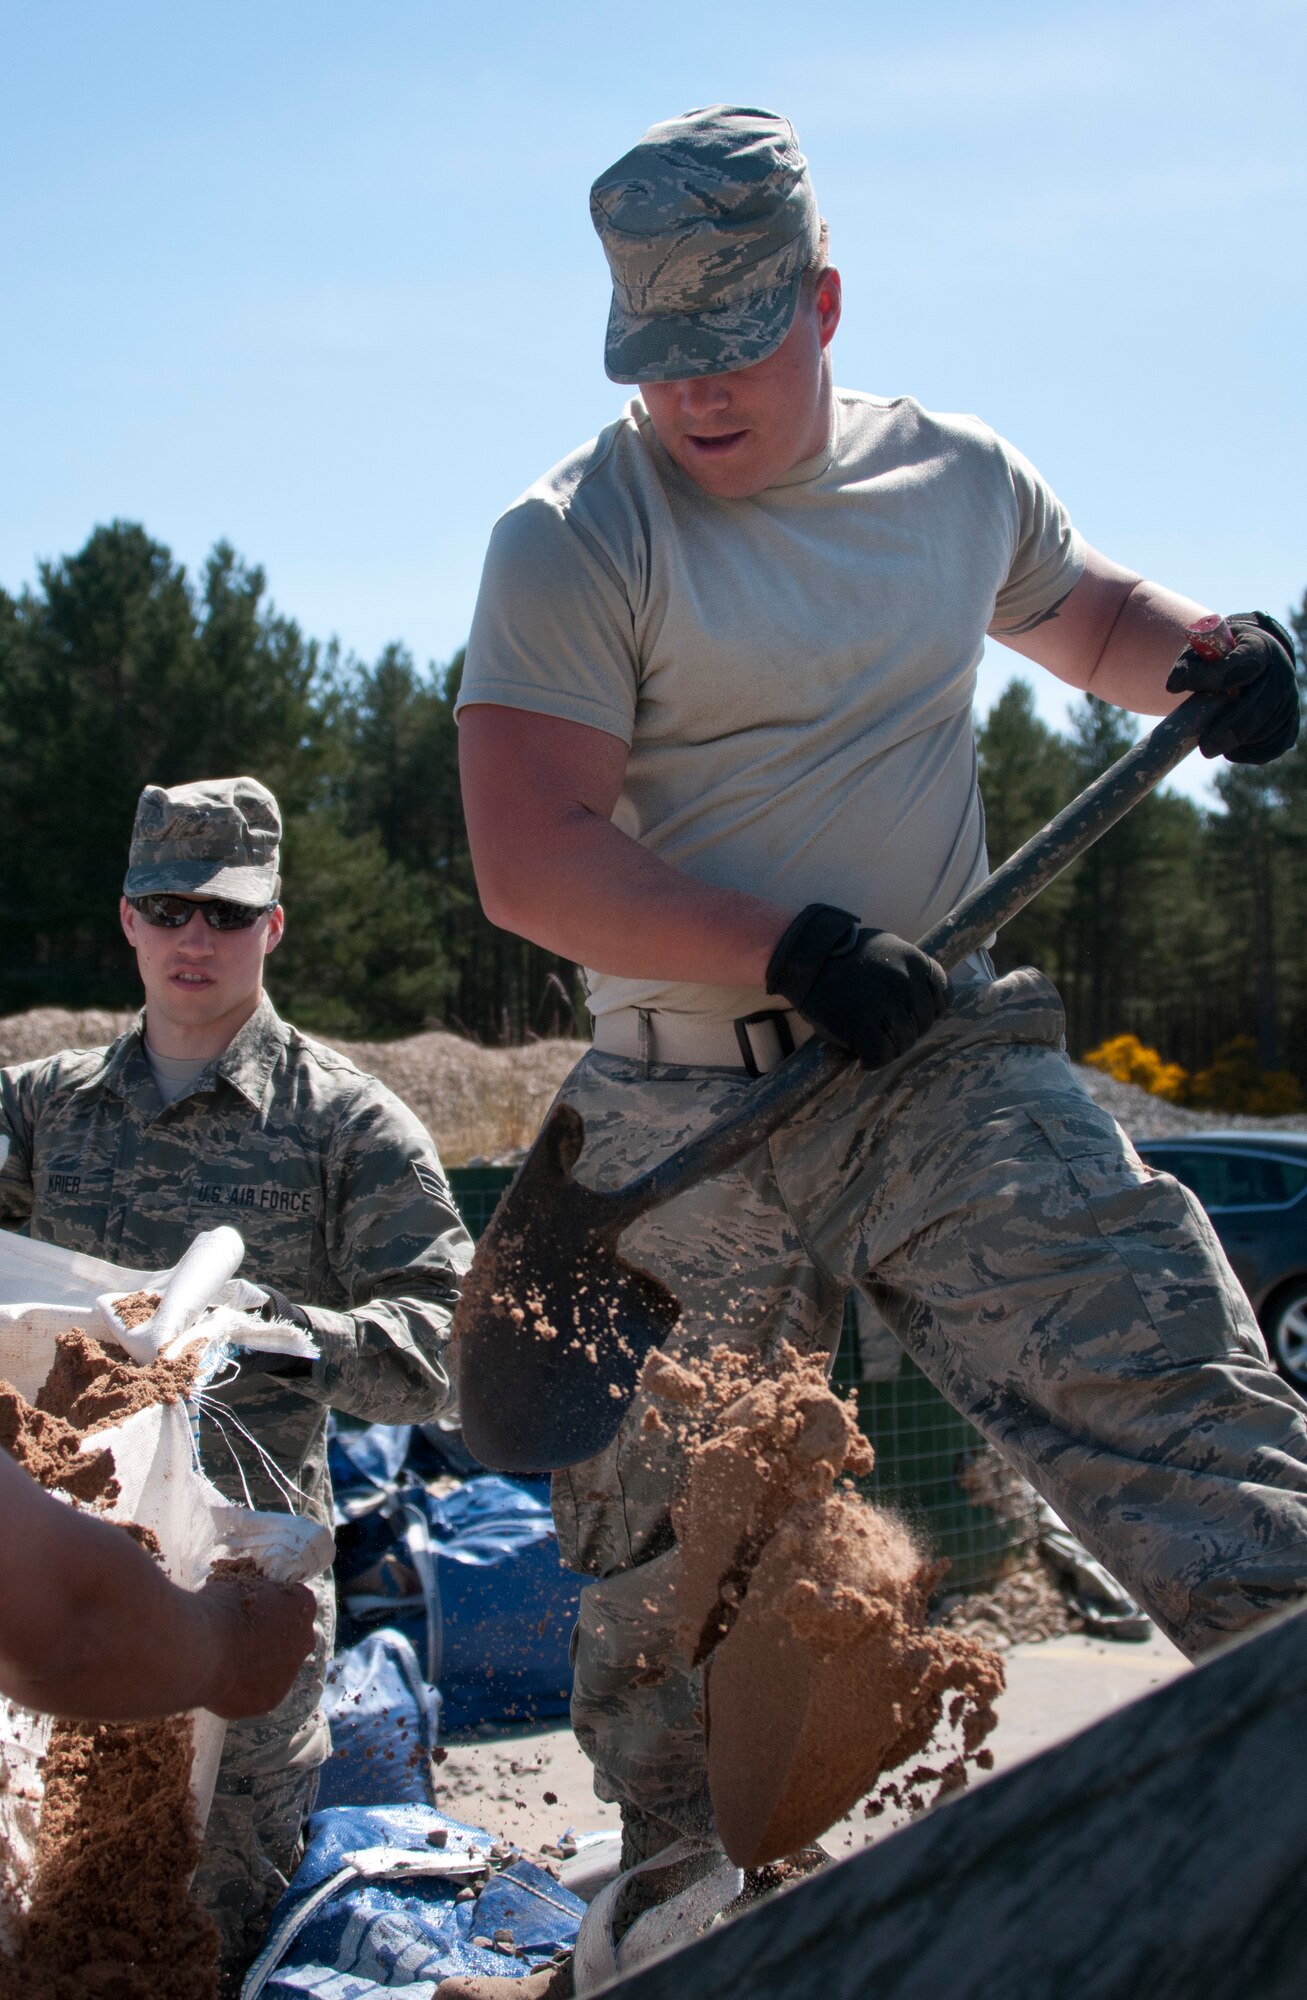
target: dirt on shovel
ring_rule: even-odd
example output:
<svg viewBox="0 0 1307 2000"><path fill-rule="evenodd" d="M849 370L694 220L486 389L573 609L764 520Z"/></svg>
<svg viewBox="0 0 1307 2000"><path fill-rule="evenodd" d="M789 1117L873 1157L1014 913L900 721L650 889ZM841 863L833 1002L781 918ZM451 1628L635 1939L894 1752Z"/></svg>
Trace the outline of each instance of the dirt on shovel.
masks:
<svg viewBox="0 0 1307 2000"><path fill-rule="evenodd" d="M687 1472L672 1515L682 1562L676 1600L677 1644L688 1665L703 1665L709 1782L718 1831L732 1862L752 1870L813 1843L862 1797L873 1814L890 1801L914 1809L966 1782L968 1765L990 1762L982 1744L997 1720L993 1705L1005 1682L1000 1658L976 1638L926 1626L928 1599L944 1567L931 1561L903 1521L866 1501L852 1481L871 1472L872 1454L849 1409L826 1385L824 1360L784 1347L766 1379L758 1380L758 1358L721 1348L705 1363L650 1356L640 1383L684 1435Z"/></svg>

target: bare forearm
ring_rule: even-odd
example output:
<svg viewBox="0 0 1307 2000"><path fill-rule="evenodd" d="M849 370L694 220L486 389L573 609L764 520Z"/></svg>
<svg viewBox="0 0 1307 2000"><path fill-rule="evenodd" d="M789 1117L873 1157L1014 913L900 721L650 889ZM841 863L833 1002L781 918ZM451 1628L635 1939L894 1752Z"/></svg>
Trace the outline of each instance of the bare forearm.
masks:
<svg viewBox="0 0 1307 2000"><path fill-rule="evenodd" d="M529 881L518 881L523 893L486 910L493 920L574 961L620 977L653 978L723 985L762 986L771 952L794 913L753 895L704 884L665 863L608 821L578 813L533 862Z"/></svg>
<svg viewBox="0 0 1307 2000"><path fill-rule="evenodd" d="M1182 697L1168 693L1164 682L1187 641L1187 628L1207 607L1124 569L1090 549L1085 572L1068 596L1025 634L996 634L1006 646L1037 662L1071 686L1138 713L1157 715L1169 713Z"/></svg>
<svg viewBox="0 0 1307 2000"><path fill-rule="evenodd" d="M7 1630L0 1638L0 1690L26 1706L63 1717L114 1720L179 1712L207 1703L214 1680L210 1624L199 1598L176 1588L151 1559L120 1530L69 1515L51 1566L44 1562L24 1564L25 1577L6 1577Z"/></svg>
<svg viewBox="0 0 1307 2000"><path fill-rule="evenodd" d="M1129 593L1085 689L1101 699L1142 714L1160 715L1169 713L1184 697L1166 692L1166 678L1187 641L1187 629L1208 608L1150 581L1142 580Z"/></svg>
<svg viewBox="0 0 1307 2000"><path fill-rule="evenodd" d="M700 883L662 861L613 823L629 762L626 743L608 733L551 717L488 704L469 707L460 718L460 762L466 820L480 898L489 920L572 960L615 976L725 985L762 986L772 950L794 914L761 898Z"/></svg>

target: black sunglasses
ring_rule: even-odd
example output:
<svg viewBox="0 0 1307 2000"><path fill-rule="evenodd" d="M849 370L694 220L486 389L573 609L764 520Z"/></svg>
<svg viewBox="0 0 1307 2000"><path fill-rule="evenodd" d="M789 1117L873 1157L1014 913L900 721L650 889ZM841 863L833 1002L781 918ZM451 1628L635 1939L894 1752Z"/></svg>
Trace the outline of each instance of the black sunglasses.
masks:
<svg viewBox="0 0 1307 2000"><path fill-rule="evenodd" d="M151 926L162 928L182 928L188 923L193 912L198 909L207 925L218 932L251 928L261 917L277 907L276 903L253 906L222 899L196 900L174 894L155 893L127 899L131 907Z"/></svg>

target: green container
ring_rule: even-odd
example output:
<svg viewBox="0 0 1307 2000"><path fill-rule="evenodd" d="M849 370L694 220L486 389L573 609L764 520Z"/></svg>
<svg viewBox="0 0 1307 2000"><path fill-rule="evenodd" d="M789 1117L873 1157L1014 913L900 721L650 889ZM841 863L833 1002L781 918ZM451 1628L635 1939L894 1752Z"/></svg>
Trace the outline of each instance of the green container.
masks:
<svg viewBox="0 0 1307 2000"><path fill-rule="evenodd" d="M459 1167L448 1170L448 1180L464 1223L474 1240L478 1239L492 1215L501 1195L509 1184L515 1171L512 1167L488 1165Z"/></svg>
<svg viewBox="0 0 1307 2000"><path fill-rule="evenodd" d="M865 1381L860 1378L856 1320L851 1297L846 1305L841 1341L832 1373L833 1385L855 1393L860 1427L874 1447L876 1461L872 1476L859 1484L869 1498L906 1516L950 1567L939 1588L948 1591L983 1585L1024 1564L1036 1540L1035 1494L967 1420L958 1413L904 1353L889 1379Z"/></svg>
<svg viewBox="0 0 1307 2000"><path fill-rule="evenodd" d="M875 1470L862 1486L870 1498L903 1514L927 1537L934 1552L950 1564L943 1589L966 1589L989 1582L1023 1563L1036 1538L1034 1493L1015 1476L971 1424L956 1412L905 1354L890 1380L862 1381L853 1297L849 1297L832 1375L833 1385L856 1393L859 1424L876 1452ZM449 1181L469 1232L478 1238L514 1173L511 1167L479 1166L451 1169Z"/></svg>

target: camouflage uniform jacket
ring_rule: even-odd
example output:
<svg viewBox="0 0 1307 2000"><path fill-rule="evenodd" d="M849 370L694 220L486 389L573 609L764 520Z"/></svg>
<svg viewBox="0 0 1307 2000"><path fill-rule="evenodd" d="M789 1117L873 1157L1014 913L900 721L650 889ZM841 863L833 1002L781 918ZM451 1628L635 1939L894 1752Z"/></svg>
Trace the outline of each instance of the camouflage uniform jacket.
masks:
<svg viewBox="0 0 1307 2000"><path fill-rule="evenodd" d="M453 1394L443 1361L459 1280L472 1255L430 1135L394 1094L342 1056L282 1022L267 999L183 1096L162 1108L137 1026L105 1049L71 1051L0 1071L0 1136L10 1142L0 1173L0 1226L133 1267L156 1270L176 1262L197 1232L223 1222L237 1227L248 1246L240 1275L275 1287L309 1308L321 1355L310 1376L280 1378L248 1360L235 1382L214 1390L200 1433L205 1472L234 1501L282 1509L286 1503L259 1450L306 1496L295 1508L331 1521L325 1442L327 1407L386 1423L429 1420L449 1404Z"/></svg>

